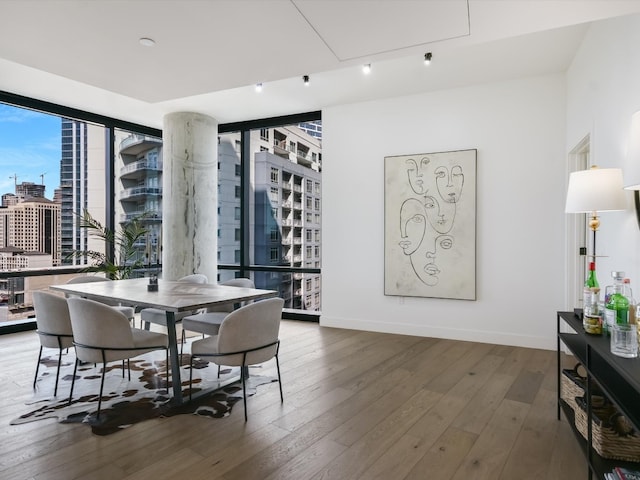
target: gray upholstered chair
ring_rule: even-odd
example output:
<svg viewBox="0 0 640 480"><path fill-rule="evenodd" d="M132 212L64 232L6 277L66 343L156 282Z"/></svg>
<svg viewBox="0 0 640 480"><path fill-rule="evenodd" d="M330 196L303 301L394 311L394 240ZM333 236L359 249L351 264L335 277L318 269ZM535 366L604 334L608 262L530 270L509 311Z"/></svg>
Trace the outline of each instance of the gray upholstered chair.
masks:
<svg viewBox="0 0 640 480"><path fill-rule="evenodd" d="M43 348L58 348L58 360L54 392L54 396L57 395L57 391L61 364L62 350L73 346L73 336L67 301L64 297L43 291L33 291L33 298L36 316L37 330L40 341L40 347L37 365L34 378L33 387L35 390Z"/></svg>
<svg viewBox="0 0 640 480"><path fill-rule="evenodd" d="M235 310L236 304L225 304L220 306L207 308L206 312L187 316L182 319L182 342L184 345L185 339L185 331L191 331L207 335L217 335L221 324L224 319L231 312ZM219 283L222 285L249 288L255 288L254 282L248 278L236 278Z"/></svg>
<svg viewBox="0 0 640 480"><path fill-rule="evenodd" d="M242 385L243 389L245 422L247 418L246 383L247 366L263 363L275 357L277 369L281 400L283 402L283 397L278 357L279 345L279 329L284 301L280 298L271 298L243 306L227 315L220 326L218 335L207 337L193 342L190 373L190 398L192 398L192 376L195 357L220 365L240 367Z"/></svg>
<svg viewBox="0 0 640 480"><path fill-rule="evenodd" d="M132 323L135 327L135 308L131 306L122 306L119 302L113 301L115 302L101 302L113 307L118 310L126 316ZM112 281L108 278L100 276L88 275L81 275L73 278L66 282L68 284L73 284L95 282Z"/></svg>
<svg viewBox="0 0 640 480"><path fill-rule="evenodd" d="M141 326L148 330L151 323L161 325L166 327L167 324L166 319L166 313L164 310L153 308L146 308L141 310L140 314L141 322ZM193 274L182 277L177 281L181 282L187 282L199 284L204 284L208 283L208 279L206 275L202 274ZM194 314L196 312L190 311L186 312L179 312L175 314L175 318L176 322L181 321L185 316Z"/></svg>
<svg viewBox="0 0 640 480"><path fill-rule="evenodd" d="M67 299L74 338L73 342L76 352L76 361L69 399L71 404L77 368L79 362L99 363L103 364L97 414L100 418L101 403L107 362L129 359L150 351L164 349L166 353L167 377L167 385L169 381L168 335L132 328L124 314L105 304L84 298L75 297Z"/></svg>

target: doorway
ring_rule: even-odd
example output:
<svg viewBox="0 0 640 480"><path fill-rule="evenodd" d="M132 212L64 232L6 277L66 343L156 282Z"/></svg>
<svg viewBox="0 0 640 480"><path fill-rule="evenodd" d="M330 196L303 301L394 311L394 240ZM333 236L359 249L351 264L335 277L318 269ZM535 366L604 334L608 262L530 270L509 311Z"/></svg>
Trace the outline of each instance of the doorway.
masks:
<svg viewBox="0 0 640 480"><path fill-rule="evenodd" d="M587 253L590 248L588 231L587 214L572 214L567 216L567 269L567 296L566 301L569 308L582 307L583 300L582 295L586 272ZM588 133L569 153L567 167L567 179L572 171L584 170L590 167L590 137Z"/></svg>

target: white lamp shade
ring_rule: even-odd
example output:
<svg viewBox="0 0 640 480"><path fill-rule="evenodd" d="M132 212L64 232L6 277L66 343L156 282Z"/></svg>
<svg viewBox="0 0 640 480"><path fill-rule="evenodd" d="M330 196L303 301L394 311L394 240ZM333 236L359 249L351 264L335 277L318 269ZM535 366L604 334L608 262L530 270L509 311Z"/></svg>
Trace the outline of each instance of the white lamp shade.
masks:
<svg viewBox="0 0 640 480"><path fill-rule="evenodd" d="M577 171L570 174L565 211L567 213L584 213L623 210L627 207L623 187L622 169L612 168L594 168L587 170Z"/></svg>
<svg viewBox="0 0 640 480"><path fill-rule="evenodd" d="M631 173L630 179L627 179L627 184L624 188L628 190L640 190L640 112L636 112L632 117L629 142L629 146L627 155L630 166L628 174Z"/></svg>

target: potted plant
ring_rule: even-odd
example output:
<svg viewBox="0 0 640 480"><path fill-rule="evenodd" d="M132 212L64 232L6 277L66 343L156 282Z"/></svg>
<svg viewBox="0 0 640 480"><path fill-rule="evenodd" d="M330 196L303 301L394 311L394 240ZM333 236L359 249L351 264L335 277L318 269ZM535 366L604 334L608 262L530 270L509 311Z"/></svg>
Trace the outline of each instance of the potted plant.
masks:
<svg viewBox="0 0 640 480"><path fill-rule="evenodd" d="M80 227L88 231L89 236L101 239L105 245L105 252L90 250L74 250L68 257L75 258L80 257L88 259L93 263L84 271L91 272L103 272L109 278L116 280L129 278L134 271L144 267L144 257L140 256L137 244L147 236L148 230L144 221L150 214L144 213L135 217L122 226L118 231L113 231L100 223L84 208L82 215L78 215L80 222ZM113 252L112 258L108 252Z"/></svg>

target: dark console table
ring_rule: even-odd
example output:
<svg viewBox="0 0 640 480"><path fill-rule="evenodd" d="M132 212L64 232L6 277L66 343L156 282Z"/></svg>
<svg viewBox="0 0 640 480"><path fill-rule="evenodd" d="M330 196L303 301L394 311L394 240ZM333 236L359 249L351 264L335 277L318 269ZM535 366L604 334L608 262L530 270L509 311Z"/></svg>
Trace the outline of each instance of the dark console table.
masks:
<svg viewBox="0 0 640 480"><path fill-rule="evenodd" d="M572 426L574 433L584 450L588 463L588 479L594 474L601 479L616 466L623 466L634 469L640 469L640 464L606 459L599 456L592 446L592 413L591 394L596 382L600 389L627 418L633 425L635 429L640 430L640 358L628 359L613 355L610 351L610 338L605 334L598 336L585 333L582 326L582 312L578 309L574 312L557 312L557 414L559 420L562 410ZM586 388L586 397L588 425L586 441L575 427L573 410L561 398L561 377L562 373L561 352L561 344L564 344L568 349L585 368L587 373ZM561 331L561 325L567 325L573 330L570 334Z"/></svg>

